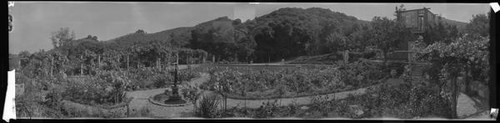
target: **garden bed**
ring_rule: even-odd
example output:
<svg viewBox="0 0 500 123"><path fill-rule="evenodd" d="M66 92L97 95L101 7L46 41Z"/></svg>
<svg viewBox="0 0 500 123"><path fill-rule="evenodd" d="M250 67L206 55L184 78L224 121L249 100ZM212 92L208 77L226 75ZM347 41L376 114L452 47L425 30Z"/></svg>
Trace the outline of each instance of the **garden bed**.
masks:
<svg viewBox="0 0 500 123"><path fill-rule="evenodd" d="M225 94L228 98L239 99L247 99L251 100L262 99L289 98L333 93L357 89L380 83L388 76L377 67L368 63L356 62L355 63L332 65L310 65L295 67L285 66L287 67L259 67L227 66L215 66L207 70L211 75L211 79L207 82L202 84L200 88L213 91Z"/></svg>
<svg viewBox="0 0 500 123"><path fill-rule="evenodd" d="M296 94L298 93L291 93L289 92L282 96L274 95L273 95L275 91L274 89L263 92L255 92L253 93L255 94L251 95L244 96L232 93L224 93L225 96L230 99L249 100L256 100L273 99L277 99L296 98L305 97L319 95L323 95L341 92L351 91L356 90L361 88L370 87L374 85L368 85L360 87L356 88L351 87L353 86L348 86L342 89L332 90L323 89L325 90L316 91L311 93L302 93ZM375 84L380 84L386 80L388 79L383 79L381 80ZM261 95L265 95L267 94L270 96L264 96L264 97Z"/></svg>
<svg viewBox="0 0 500 123"><path fill-rule="evenodd" d="M336 100L328 100L322 96L315 96L310 104L301 105L293 103L288 105L281 105L277 102L272 102L264 103L261 107L256 109L240 107L234 107L227 110L219 109L220 117L240 117L263 118L338 118L351 118L355 119L376 118L394 118L407 119L432 118L437 117L444 118L448 118L450 114L449 104L437 92L438 90L429 88L431 85L425 86L411 87L406 84L402 84L400 85L386 86L370 89L368 94L356 96L350 96L344 99Z"/></svg>

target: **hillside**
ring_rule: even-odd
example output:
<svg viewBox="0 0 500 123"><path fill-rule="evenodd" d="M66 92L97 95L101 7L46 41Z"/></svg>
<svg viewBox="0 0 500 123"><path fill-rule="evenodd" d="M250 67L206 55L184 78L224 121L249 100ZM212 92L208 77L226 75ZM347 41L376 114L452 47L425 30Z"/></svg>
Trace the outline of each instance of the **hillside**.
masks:
<svg viewBox="0 0 500 123"><path fill-rule="evenodd" d="M173 45L178 46L195 49L202 49L216 56L217 60L226 60L230 61L239 59L244 61L255 60L256 62L307 55L322 54L327 53L335 49L329 48L327 39L331 34L335 32L342 35L348 36L352 34L357 35L362 35L357 33L362 28L367 28L370 22L359 20L355 17L338 12L334 12L328 9L316 8L310 8L306 9L298 8L283 8L244 23L238 19L233 21L227 17L222 17L201 23L193 27L183 27L152 33L147 33L141 30L103 42L99 42L107 45L113 49L120 49L132 46L135 42L155 41L164 41Z"/></svg>
<svg viewBox="0 0 500 123"><path fill-rule="evenodd" d="M198 24L192 27L182 27L151 33L147 33L143 30L139 30L135 32L106 41L100 42L99 43L105 44L106 49L122 50L133 45L138 42L145 43L148 41L160 41L172 46L204 50L215 57L217 61L246 61L263 62L276 61L303 56L308 56L331 53L346 48L359 51L364 49L364 45L370 45L371 38L369 32L371 28L370 21L358 20L356 17L322 8L282 8L270 13L242 23L239 19L233 20L226 17L221 17ZM445 19L445 23L454 24L460 29L464 28L466 23ZM95 45L94 42L88 41L86 44Z"/></svg>
<svg viewBox="0 0 500 123"><path fill-rule="evenodd" d="M162 31L154 33L146 33L140 30L134 33L132 33L122 36L118 37L114 39L108 40L110 42L117 43L121 45L124 45L129 46L136 42L141 41L154 41L152 40L162 41L173 42L173 43L178 45L183 46L187 45L190 42L185 42L190 40L192 27L178 27L180 28L176 28Z"/></svg>

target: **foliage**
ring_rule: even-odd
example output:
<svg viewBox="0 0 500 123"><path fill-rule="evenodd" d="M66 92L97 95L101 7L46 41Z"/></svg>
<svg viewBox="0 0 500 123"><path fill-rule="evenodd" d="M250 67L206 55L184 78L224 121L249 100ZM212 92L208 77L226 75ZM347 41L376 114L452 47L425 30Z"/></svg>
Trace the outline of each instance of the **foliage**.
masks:
<svg viewBox="0 0 500 123"><path fill-rule="evenodd" d="M148 108L144 107L140 109L136 112L133 112L130 117L150 117L151 115L151 110Z"/></svg>
<svg viewBox="0 0 500 123"><path fill-rule="evenodd" d="M419 56L421 59L425 59L434 63L434 64L441 65L441 67L448 64L448 65L455 64L459 66L464 65L462 66L469 65L474 65L473 68L481 68L484 70L480 73L484 73L486 78L488 74L489 58L489 53L488 49L489 45L489 39L486 37L475 38L473 37L464 36L455 41L448 44L441 42L437 42L433 44L428 46L424 49L421 50ZM456 73L460 71L456 71Z"/></svg>
<svg viewBox="0 0 500 123"><path fill-rule="evenodd" d="M44 94L43 87L41 86L41 82L46 80L36 80L25 76L17 79L17 76L23 76L22 72L20 75L16 75L16 81L23 81L25 90L23 94L15 97L16 107L16 116L21 117L40 117L61 118L65 116L60 108L59 101L61 99L56 96L50 96L55 95L61 90L54 88L46 95Z"/></svg>
<svg viewBox="0 0 500 123"><path fill-rule="evenodd" d="M444 117L449 118L451 109L449 106L448 100L442 97L437 93L441 90L431 87L434 85L420 86L409 86L408 84L404 84L399 86L393 87L395 86L384 86L378 90L380 91L376 92L381 96L378 101L380 102L380 107L403 107L400 113L402 118L406 118L423 117L432 115Z"/></svg>
<svg viewBox="0 0 500 123"><path fill-rule="evenodd" d="M125 101L125 92L124 94L125 88L131 82L127 78L123 73L115 72L110 72L104 71L106 72L101 72L97 75L90 80L92 81L84 82L70 82L66 90L63 94L63 97L72 101L84 104L91 105L103 105L116 104Z"/></svg>
<svg viewBox="0 0 500 123"><path fill-rule="evenodd" d="M324 64L331 65L337 63L334 61L337 61L343 59L341 55L337 53L329 53L331 54L326 54L314 56L301 56L292 60L287 63L290 64Z"/></svg>
<svg viewBox="0 0 500 123"><path fill-rule="evenodd" d="M427 44L431 44L438 41L450 42L460 36L460 34L456 26L457 25L453 25L447 24L443 22L439 22L435 25L428 25L428 26L423 35L423 42Z"/></svg>
<svg viewBox="0 0 500 123"><path fill-rule="evenodd" d="M380 68L372 64L363 62L355 62L355 63L335 65L331 66L315 66L315 65L299 67L244 67L239 67L235 66L229 67L217 66L213 68L209 82L202 84L203 89L216 90L219 83L222 86L227 86L221 91L224 93L233 98L249 98L247 99L264 98L293 97L324 93L330 93L372 85L377 83L386 76L386 73L381 72Z"/></svg>
<svg viewBox="0 0 500 123"><path fill-rule="evenodd" d="M60 47L65 45L69 42L73 40L75 37L75 36L74 32L70 31L71 30L67 27L65 28L61 28L57 31L56 32L52 32L52 34L50 38L52 41L52 45L53 43L54 48Z"/></svg>
<svg viewBox="0 0 500 123"><path fill-rule="evenodd" d="M204 95L201 99L198 107L195 111L196 116L202 117L205 118L213 118L217 117L219 112L218 111L218 106L220 102L219 101L218 97L215 95Z"/></svg>
<svg viewBox="0 0 500 123"><path fill-rule="evenodd" d="M182 90L181 94L182 94L184 98L188 99L191 103L193 103L194 106L194 110L197 110L197 102L199 99L202 93L196 86L192 86L190 84L187 88Z"/></svg>
<svg viewBox="0 0 500 123"><path fill-rule="evenodd" d="M473 17L470 21L468 25L466 25L466 32L472 35L476 35L478 36L485 37L489 36L490 30L490 23L489 25L490 19L490 13L486 13L488 14L483 14L473 15Z"/></svg>
<svg viewBox="0 0 500 123"><path fill-rule="evenodd" d="M256 114L255 117L258 118L265 118L276 117L276 114L278 110L279 104L278 105L278 100L274 100L274 101L263 102L261 106L256 110Z"/></svg>
<svg viewBox="0 0 500 123"><path fill-rule="evenodd" d="M373 37L371 37L371 42L384 52L384 58L387 58L387 53L395 50L400 42L405 41L410 41L415 40L415 36L405 27L404 23L395 20L391 20L385 17L382 18L377 16L372 19L371 24L373 29L371 31Z"/></svg>

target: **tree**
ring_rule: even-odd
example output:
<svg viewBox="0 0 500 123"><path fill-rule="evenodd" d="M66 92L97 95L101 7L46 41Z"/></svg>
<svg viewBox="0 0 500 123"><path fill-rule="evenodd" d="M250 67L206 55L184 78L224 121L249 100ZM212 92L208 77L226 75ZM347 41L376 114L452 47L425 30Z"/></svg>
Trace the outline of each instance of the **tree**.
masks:
<svg viewBox="0 0 500 123"><path fill-rule="evenodd" d="M488 13L488 15L484 14L480 14L476 15L473 15L472 21L471 19L469 23L469 24L466 25L466 32L470 34L471 35L473 35L485 37L489 35L489 30L490 24L489 26L490 17Z"/></svg>
<svg viewBox="0 0 500 123"><path fill-rule="evenodd" d="M52 34L50 38L54 47L55 48L63 46L67 44L75 38L75 33L72 31L67 27L63 28L60 28L58 31L52 32Z"/></svg>
<svg viewBox="0 0 500 123"><path fill-rule="evenodd" d="M484 68L482 73L489 73L489 38L487 37L463 36L449 43L443 42L443 41L434 43L428 46L420 51L418 57L421 59L425 59L430 62L435 66L434 69L439 69L439 76L440 80L435 81L439 86L441 90L440 92L446 95L452 95L447 97L449 97L452 105L451 108L453 113L453 117L456 118L457 92L457 77L462 75L460 74L465 71L475 67ZM452 86L451 88L451 92L443 90L444 85L448 83L449 80ZM488 80L490 76L486 76L486 80ZM467 74L464 76L468 76Z"/></svg>
<svg viewBox="0 0 500 123"><path fill-rule="evenodd" d="M423 34L423 41L428 45L438 41L450 42L458 38L460 34L456 26L443 23L444 22L439 21L436 25L427 25L427 28Z"/></svg>
<svg viewBox="0 0 500 123"><path fill-rule="evenodd" d="M349 42L347 42L348 40L348 38L342 34L338 32L334 32L332 33L326 37L327 45L329 46L329 50L327 51L331 52L345 50L351 49L348 46Z"/></svg>
<svg viewBox="0 0 500 123"><path fill-rule="evenodd" d="M140 29L135 32L138 34L146 34L146 32L144 30Z"/></svg>
<svg viewBox="0 0 500 123"><path fill-rule="evenodd" d="M387 54L390 52L394 51L397 47L398 44L404 41L407 41L414 40L415 36L407 29L402 21L399 21L391 20L385 17L381 18L376 16L372 20L371 24L373 29L372 28L371 32L373 36L371 40L371 42L377 46L377 47L383 51L384 60L384 64L387 60Z"/></svg>
<svg viewBox="0 0 500 123"><path fill-rule="evenodd" d="M88 35L86 38L86 39L95 40L93 41L98 41L97 38L98 40L97 36Z"/></svg>

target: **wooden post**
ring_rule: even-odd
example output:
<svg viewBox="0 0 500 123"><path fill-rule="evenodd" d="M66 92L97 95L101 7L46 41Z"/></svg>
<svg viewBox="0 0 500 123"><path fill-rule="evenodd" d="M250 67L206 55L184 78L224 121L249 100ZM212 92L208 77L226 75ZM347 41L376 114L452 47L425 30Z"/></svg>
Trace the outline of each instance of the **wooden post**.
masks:
<svg viewBox="0 0 500 123"><path fill-rule="evenodd" d="M235 56L235 62L238 62L238 56L235 52L234 58Z"/></svg>
<svg viewBox="0 0 500 123"><path fill-rule="evenodd" d="M99 54L98 57L98 64L97 68L99 69L101 65L101 59L100 61L101 58Z"/></svg>
<svg viewBox="0 0 500 123"><path fill-rule="evenodd" d="M344 62L347 63L348 63L349 59L349 52L350 51L346 50L344 52Z"/></svg>
<svg viewBox="0 0 500 123"><path fill-rule="evenodd" d="M83 75L83 62L80 64L80 75ZM83 56L81 55L80 57L82 61L83 61Z"/></svg>
<svg viewBox="0 0 500 123"><path fill-rule="evenodd" d="M55 58L51 57L51 61L50 72L50 76L53 76L53 70L54 72L53 68L54 64L54 59Z"/></svg>
<svg viewBox="0 0 500 123"><path fill-rule="evenodd" d="M457 76L452 76L452 81L451 79L452 85L452 118L454 118L452 119L457 118L457 83L456 79L457 81Z"/></svg>
<svg viewBox="0 0 500 123"><path fill-rule="evenodd" d="M130 114L129 103L126 105L127 109L127 117L130 117Z"/></svg>
<svg viewBox="0 0 500 123"><path fill-rule="evenodd" d="M129 68L129 55L127 55L126 61L127 67L127 71Z"/></svg>
<svg viewBox="0 0 500 123"><path fill-rule="evenodd" d="M469 94L470 86L469 88L470 83L469 81L473 79L469 78L469 75L471 75L471 69L472 69L471 65L468 64L466 67L467 67L465 75L465 84L464 82L465 89L465 93Z"/></svg>
<svg viewBox="0 0 500 123"><path fill-rule="evenodd" d="M156 67L159 68L160 68L159 63L160 63L159 60L161 59L157 58L156 59Z"/></svg>

